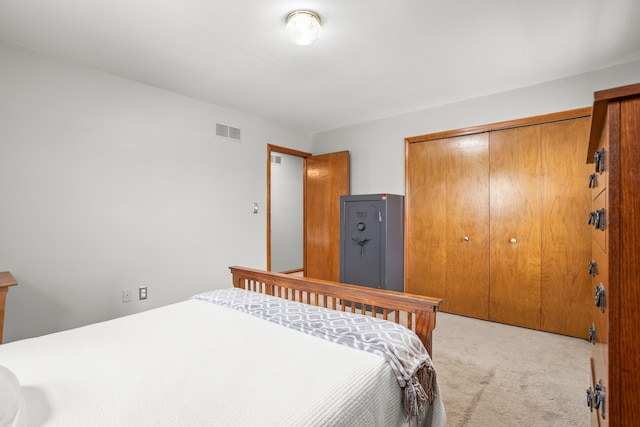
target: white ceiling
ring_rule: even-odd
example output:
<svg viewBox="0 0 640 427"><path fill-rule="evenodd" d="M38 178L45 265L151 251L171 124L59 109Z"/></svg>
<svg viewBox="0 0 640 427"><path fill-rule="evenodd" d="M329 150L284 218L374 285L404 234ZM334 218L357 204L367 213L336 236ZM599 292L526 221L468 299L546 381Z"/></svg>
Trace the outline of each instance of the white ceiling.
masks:
<svg viewBox="0 0 640 427"><path fill-rule="evenodd" d="M553 80L640 59L640 0L213 0L0 0L0 39L18 45L235 110L312 132L322 131ZM296 9L314 9L321 17L324 29L318 42L306 47L291 44L284 30L286 15Z"/></svg>

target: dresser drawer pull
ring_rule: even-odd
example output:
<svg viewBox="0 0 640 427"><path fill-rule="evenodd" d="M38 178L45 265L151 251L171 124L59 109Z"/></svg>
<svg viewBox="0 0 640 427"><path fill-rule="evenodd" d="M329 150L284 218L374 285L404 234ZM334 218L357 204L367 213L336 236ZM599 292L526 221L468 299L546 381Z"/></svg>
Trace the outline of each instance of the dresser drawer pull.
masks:
<svg viewBox="0 0 640 427"><path fill-rule="evenodd" d="M602 149L598 151L594 154L595 172L600 174L604 172L605 169L604 164L604 159L605 151L603 147Z"/></svg>
<svg viewBox="0 0 640 427"><path fill-rule="evenodd" d="M589 263L588 270L588 274L594 277L598 274L598 270L597 263L595 260L591 260Z"/></svg>
<svg viewBox="0 0 640 427"><path fill-rule="evenodd" d="M587 405L592 413L594 409L596 410L600 409L602 419L605 419L606 414L605 409L605 394L602 380L600 380L598 384L595 385L595 391L590 387L586 390L587 396Z"/></svg>
<svg viewBox="0 0 640 427"><path fill-rule="evenodd" d="M604 230L605 228L605 221L604 217L605 213L605 209L603 208L596 211L593 211L589 213L589 218L588 223L589 225L593 225L595 229Z"/></svg>
<svg viewBox="0 0 640 427"><path fill-rule="evenodd" d="M589 327L588 341L593 344L597 343L596 342L596 328L595 324L592 323Z"/></svg>
<svg viewBox="0 0 640 427"><path fill-rule="evenodd" d="M605 311L605 289L602 283L599 283L595 288L595 305L601 309L602 313L606 312Z"/></svg>
<svg viewBox="0 0 640 427"><path fill-rule="evenodd" d="M601 416L604 420L606 415L605 408L605 395L603 383L602 378L595 386L594 399L594 409L601 409Z"/></svg>
<svg viewBox="0 0 640 427"><path fill-rule="evenodd" d="M591 413L594 409L594 392L591 386L586 390L587 398L587 405L589 408Z"/></svg>

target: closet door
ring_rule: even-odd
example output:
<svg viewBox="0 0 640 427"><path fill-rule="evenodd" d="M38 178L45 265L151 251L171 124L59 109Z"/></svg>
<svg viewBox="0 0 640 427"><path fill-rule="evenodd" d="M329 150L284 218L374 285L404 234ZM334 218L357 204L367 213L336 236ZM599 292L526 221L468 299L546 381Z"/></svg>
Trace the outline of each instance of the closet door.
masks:
<svg viewBox="0 0 640 427"><path fill-rule="evenodd" d="M446 194L447 212L446 238L447 270L446 292L444 299L448 311L481 319L488 319L489 280L489 133L451 138L448 142L447 165L447 190Z"/></svg>
<svg viewBox="0 0 640 427"><path fill-rule="evenodd" d="M408 292L416 294L444 298L446 291L446 243L446 195L447 181L446 165L447 139L408 144L408 159L405 172L407 180L406 215L405 225L406 229L406 287ZM446 311L445 304L439 308Z"/></svg>
<svg viewBox="0 0 640 427"><path fill-rule="evenodd" d="M409 292L439 297L445 300L439 309L448 312L486 319L488 315L489 271L488 258L489 209L488 133L428 141L409 145L410 161L407 166L411 198L407 202L409 268Z"/></svg>
<svg viewBox="0 0 640 427"><path fill-rule="evenodd" d="M540 126L527 126L518 128L496 131L491 133L490 142L490 295L489 318L498 322L538 329L540 324L541 254L541 238L542 200L540 182L541 159Z"/></svg>
<svg viewBox="0 0 640 427"><path fill-rule="evenodd" d="M584 213L591 210L591 192L587 185L589 175L593 170L593 166L585 164L584 160L587 156L590 119L586 117L541 125L541 183L543 202L541 272L541 330L588 339L588 327L591 307L593 303L594 295L590 277L585 263L591 256L591 231Z"/></svg>

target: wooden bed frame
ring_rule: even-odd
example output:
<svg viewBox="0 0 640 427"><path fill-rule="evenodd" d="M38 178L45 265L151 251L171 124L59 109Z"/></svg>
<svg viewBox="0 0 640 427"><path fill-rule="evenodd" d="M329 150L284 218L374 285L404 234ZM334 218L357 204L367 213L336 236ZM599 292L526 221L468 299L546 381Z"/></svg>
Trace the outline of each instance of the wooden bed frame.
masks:
<svg viewBox="0 0 640 427"><path fill-rule="evenodd" d="M443 300L428 297L334 282L234 266L230 267L233 279L233 286L239 288L336 310L372 315L403 324L416 333L423 343L432 358L432 333L436 325L436 313Z"/></svg>

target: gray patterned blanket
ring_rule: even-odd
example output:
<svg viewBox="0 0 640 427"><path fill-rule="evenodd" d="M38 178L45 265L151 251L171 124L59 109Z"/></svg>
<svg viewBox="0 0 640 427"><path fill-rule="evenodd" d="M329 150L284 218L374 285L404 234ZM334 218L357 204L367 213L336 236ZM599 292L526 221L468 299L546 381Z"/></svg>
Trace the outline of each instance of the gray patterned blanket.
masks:
<svg viewBox="0 0 640 427"><path fill-rule="evenodd" d="M424 346L416 334L404 326L382 319L323 308L236 288L218 290L196 295L192 298L206 301L238 310L293 329L328 340L382 356L387 362L395 374L402 390L402 399L407 417L412 420L423 418L428 404L432 404L436 391L436 374L431 360Z"/></svg>

